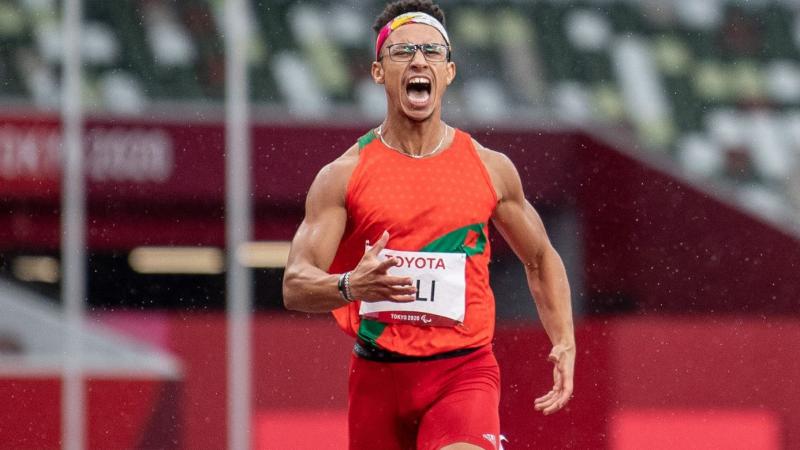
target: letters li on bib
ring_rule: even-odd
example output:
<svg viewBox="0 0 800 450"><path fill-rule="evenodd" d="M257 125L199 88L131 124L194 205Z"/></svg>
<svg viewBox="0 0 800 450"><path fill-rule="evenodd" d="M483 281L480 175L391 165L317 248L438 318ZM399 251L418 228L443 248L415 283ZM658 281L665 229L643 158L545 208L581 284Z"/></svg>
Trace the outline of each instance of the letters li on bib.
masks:
<svg viewBox="0 0 800 450"><path fill-rule="evenodd" d="M401 264L387 270L390 275L411 277L417 289L416 300L412 302L393 302L389 301L369 302L361 302L359 315L386 323L405 323L426 326L454 326L463 322L465 311L465 277L466 253L419 252L384 249L378 256L381 261L393 256Z"/></svg>

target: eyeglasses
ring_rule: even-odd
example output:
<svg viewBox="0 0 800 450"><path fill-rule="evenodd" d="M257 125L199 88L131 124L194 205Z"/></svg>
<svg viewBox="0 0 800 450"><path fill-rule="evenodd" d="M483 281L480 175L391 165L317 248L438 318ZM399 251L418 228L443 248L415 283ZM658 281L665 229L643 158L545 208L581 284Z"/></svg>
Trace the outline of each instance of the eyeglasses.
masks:
<svg viewBox="0 0 800 450"><path fill-rule="evenodd" d="M387 46L387 53L392 61L401 62L409 62L415 57L417 50L421 51L425 59L430 62L443 62L449 60L450 54L450 50L447 45L436 43L413 44L409 43L398 43ZM386 55L381 55L380 60Z"/></svg>

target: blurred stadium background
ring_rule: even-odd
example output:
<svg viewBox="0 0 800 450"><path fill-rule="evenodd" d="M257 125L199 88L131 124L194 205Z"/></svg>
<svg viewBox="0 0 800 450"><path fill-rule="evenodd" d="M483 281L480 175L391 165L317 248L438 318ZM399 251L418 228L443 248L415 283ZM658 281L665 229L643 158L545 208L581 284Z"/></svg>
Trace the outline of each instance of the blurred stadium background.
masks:
<svg viewBox="0 0 800 450"><path fill-rule="evenodd" d="M507 153L520 169L529 198L541 213L570 273L579 347L575 398L565 411L546 419L532 411L533 398L550 387L549 346L536 318L521 268L501 239L494 239L492 277L498 304L497 352L503 375L502 423L509 449L800 449L800 301L800 0L619 0L443 1L459 73L446 98L445 118L489 146ZM87 183L87 326L83 333L87 449L220 449L226 447L225 49L224 0L84 0L81 98L86 111L84 146ZM316 171L384 117L383 90L367 78L373 42L370 26L383 2L247 0L249 34L247 51L252 124L253 242L240 253L253 275L252 384L252 449L336 449L345 447L346 370L351 343L327 317L288 313L282 309L280 285L288 242L302 217L305 192ZM61 190L62 2L53 0L0 0L0 399L0 449L59 449L61 436L60 389L66 327L61 310Z"/></svg>

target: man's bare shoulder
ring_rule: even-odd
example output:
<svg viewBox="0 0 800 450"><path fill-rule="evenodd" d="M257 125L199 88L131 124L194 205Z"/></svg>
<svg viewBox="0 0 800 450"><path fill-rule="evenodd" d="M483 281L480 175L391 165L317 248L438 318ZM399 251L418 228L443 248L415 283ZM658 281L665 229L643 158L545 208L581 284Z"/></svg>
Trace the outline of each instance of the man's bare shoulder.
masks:
<svg viewBox="0 0 800 450"><path fill-rule="evenodd" d="M329 163L322 167L317 175L317 180L321 180L333 179L330 181L342 181L346 184L350 176L358 163L359 157L359 148L358 144L354 144L341 155Z"/></svg>
<svg viewBox="0 0 800 450"><path fill-rule="evenodd" d="M322 167L316 176L311 188L311 192L316 192L324 198L334 199L343 201L349 180L359 160L359 144L355 144L334 160Z"/></svg>
<svg viewBox="0 0 800 450"><path fill-rule="evenodd" d="M489 168L503 171L511 169L514 170L514 165L508 156L503 153L484 146L472 137L473 144L480 158Z"/></svg>
<svg viewBox="0 0 800 450"><path fill-rule="evenodd" d="M508 156L501 152L487 148L473 138L473 144L481 160L486 167L492 180L498 194L499 200L503 199L508 191L509 185L514 183L519 177L516 167Z"/></svg>

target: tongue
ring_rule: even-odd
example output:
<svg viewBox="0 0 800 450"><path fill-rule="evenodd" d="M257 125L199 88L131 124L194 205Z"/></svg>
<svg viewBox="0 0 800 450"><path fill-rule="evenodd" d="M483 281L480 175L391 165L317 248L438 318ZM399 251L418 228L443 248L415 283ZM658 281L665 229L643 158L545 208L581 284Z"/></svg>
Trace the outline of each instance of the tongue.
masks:
<svg viewBox="0 0 800 450"><path fill-rule="evenodd" d="M415 103L423 103L427 102L430 96L429 92L425 90L409 89L408 92L408 96L411 101Z"/></svg>

